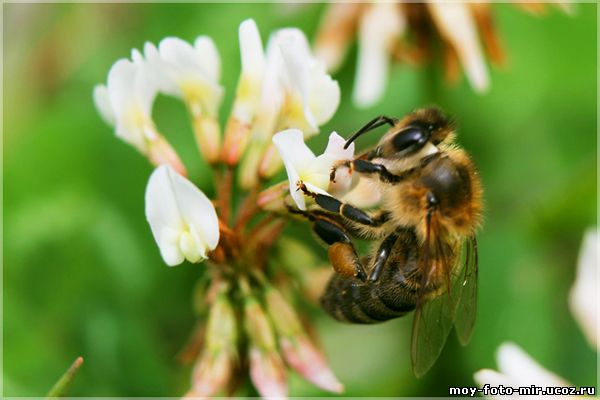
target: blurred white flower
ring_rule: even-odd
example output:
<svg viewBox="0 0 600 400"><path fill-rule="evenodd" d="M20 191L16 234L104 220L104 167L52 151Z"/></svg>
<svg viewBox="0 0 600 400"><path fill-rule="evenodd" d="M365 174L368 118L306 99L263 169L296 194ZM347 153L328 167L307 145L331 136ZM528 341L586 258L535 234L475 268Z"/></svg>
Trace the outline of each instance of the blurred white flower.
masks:
<svg viewBox="0 0 600 400"><path fill-rule="evenodd" d="M345 140L335 132L331 133L328 145L323 154L316 156L305 144L302 132L297 129L289 129L275 134L272 140L284 163L288 177L290 194L300 210L306 210L304 194L298 188L300 183L306 184L307 189L315 193L328 194L327 190L330 188L330 171L336 161L353 159L354 153L354 144L349 145L348 149L343 149ZM344 180L351 179L350 175L341 176L335 180L341 186L346 186Z"/></svg>
<svg viewBox="0 0 600 400"><path fill-rule="evenodd" d="M412 65L421 64L433 59L432 53L439 48L446 76L450 82L458 79L461 65L470 84L479 93L486 91L490 85L486 62L486 56L495 64L502 65L504 57L494 22L491 4L484 2L455 2L445 1L423 2L375 2L365 3L339 3L329 5L320 25L315 44L315 54L326 63L327 69L333 72L339 68L354 37L358 38L358 59L353 98L356 105L362 107L371 106L383 97L387 83L388 70L390 62L399 62ZM538 3L515 2L517 6L526 7L540 13L548 4ZM555 1L564 10L570 13L569 1ZM481 50L484 45L486 54Z"/></svg>
<svg viewBox="0 0 600 400"><path fill-rule="evenodd" d="M589 343L597 350L598 273L598 234L597 229L590 229L585 233L579 256L577 275L569 296L569 305L572 313L582 329ZM500 371L482 369L474 374L474 379L481 387L490 386L500 386L516 388L521 387L528 387L534 385L540 387L561 387L570 386L567 381L542 367L516 344L506 342L499 347L497 353L497 363ZM484 391L484 396L499 399L513 397L509 396L488 396ZM519 398L528 398L528 396L519 396ZM531 395L532 399L537 397Z"/></svg>
<svg viewBox="0 0 600 400"><path fill-rule="evenodd" d="M193 46L189 43L179 38L169 37L162 40L156 48L152 43L145 43L144 51L151 77L161 92L182 99L191 113L199 149L208 162L213 163L218 160L220 148L220 130L218 120L218 112L223 96L223 89L219 83L221 72L220 57L212 39L205 36L199 36L195 41Z"/></svg>
<svg viewBox="0 0 600 400"><path fill-rule="evenodd" d="M429 11L440 33L452 46L464 68L466 75L474 89L479 92L485 92L489 87L489 79L487 69L483 52L480 46L476 22L469 4L441 3L426 3Z"/></svg>
<svg viewBox="0 0 600 400"><path fill-rule="evenodd" d="M482 369L474 374L474 378L480 387L491 386L501 386L514 388L523 387L528 387L532 385L543 387L569 386L569 383L560 377L542 367L518 346L514 343L504 342L498 349L496 357L499 371L487 369ZM484 391L484 396L498 399L507 398L515 398L512 396L494 396L486 395ZM527 396L519 396L519 398L527 398Z"/></svg>
<svg viewBox="0 0 600 400"><path fill-rule="evenodd" d="M575 281L571 289L569 296L569 306L572 313L582 330L587 340L593 348L598 349L598 299L599 275L598 270L599 266L598 257L598 232L596 228L588 230L585 234L581 247L578 260L578 264Z"/></svg>
<svg viewBox="0 0 600 400"><path fill-rule="evenodd" d="M406 28L406 23L404 15L398 8L395 3L374 3L365 12L359 24L358 41L358 57L356 78L353 95L353 100L358 106L365 107L374 103L383 96L387 83L389 65L392 61L389 56L398 37Z"/></svg>
<svg viewBox="0 0 600 400"><path fill-rule="evenodd" d="M110 126L114 126L117 136L133 146L150 159L154 165L168 163L180 173L185 174L185 169L176 153L157 130L151 116L153 103L157 94L157 87L149 77L148 68L140 53L135 48L132 52L132 61L125 59L121 59L114 63L108 74L107 85L97 85L94 89L93 95L95 104L101 116Z"/></svg>
<svg viewBox="0 0 600 400"><path fill-rule="evenodd" d="M166 264L170 266L178 265L186 259L194 263L200 262L208 257L207 253L215 249L219 241L219 222L214 206L202 191L167 165L163 165L157 168L151 175L146 189L145 200L145 213L155 239L159 247L161 255Z"/></svg>

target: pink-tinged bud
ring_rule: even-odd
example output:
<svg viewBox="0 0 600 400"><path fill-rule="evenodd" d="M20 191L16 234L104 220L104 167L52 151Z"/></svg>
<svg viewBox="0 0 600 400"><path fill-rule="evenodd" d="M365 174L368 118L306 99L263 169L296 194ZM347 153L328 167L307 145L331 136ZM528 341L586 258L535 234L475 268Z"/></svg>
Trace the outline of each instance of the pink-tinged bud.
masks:
<svg viewBox="0 0 600 400"><path fill-rule="evenodd" d="M215 395L219 390L223 388L230 379L233 366L234 359L231 354L225 351L216 354L206 349L196 364L192 376L192 391L195 396L207 397Z"/></svg>
<svg viewBox="0 0 600 400"><path fill-rule="evenodd" d="M293 337L284 337L280 338L280 345L286 362L304 378L315 385L325 390L336 393L342 393L345 387L339 382L327 363L324 357L310 341L306 335Z"/></svg>
<svg viewBox="0 0 600 400"><path fill-rule="evenodd" d="M267 179L275 175L283 166L283 162L276 148L272 142L266 150L262 158L259 168L259 176L264 179Z"/></svg>
<svg viewBox="0 0 600 400"><path fill-rule="evenodd" d="M221 291L216 297L210 311L205 337L205 345L203 353L196 363L192 376L192 392L199 396L212 396L227 384L230 378L236 358L237 332L235 314L225 291Z"/></svg>
<svg viewBox="0 0 600 400"><path fill-rule="evenodd" d="M269 320L267 316L256 299L250 296L246 298L244 311L246 330L253 344L260 349L266 351L276 350L276 343L274 334Z"/></svg>
<svg viewBox="0 0 600 400"><path fill-rule="evenodd" d="M157 134L148 144L148 157L151 163L156 166L164 164L168 164L178 173L183 176L187 176L187 172L185 167L176 152L163 136Z"/></svg>
<svg viewBox="0 0 600 400"><path fill-rule="evenodd" d="M216 298L214 303L211 308L206 333L206 348L216 352L225 350L234 354L237 342L237 327L235 314L227 296L225 293L220 293Z"/></svg>
<svg viewBox="0 0 600 400"><path fill-rule="evenodd" d="M264 210L273 212L277 211L281 211L285 209L285 205L284 200L285 196L289 189L289 185L288 182L282 182L272 186L260 192L257 198L257 206Z"/></svg>
<svg viewBox="0 0 600 400"><path fill-rule="evenodd" d="M262 397L271 398L287 398L288 391L285 366L279 354L274 351L262 351L255 347L250 348L250 376L254 385Z"/></svg>
<svg viewBox="0 0 600 400"><path fill-rule="evenodd" d="M284 336L294 336L299 334L303 334L303 330L300 321L295 312L289 304L279 292L274 288L268 287L265 293L265 297L269 315L271 318L279 335Z"/></svg>
<svg viewBox="0 0 600 400"><path fill-rule="evenodd" d="M215 118L209 116L199 115L195 115L193 119L193 126L197 144L202 155L209 164L214 164L219 160L219 156L221 143L221 137L219 123Z"/></svg>
<svg viewBox="0 0 600 400"><path fill-rule="evenodd" d="M259 181L258 171L264 150L264 146L263 142L253 141L246 152L241 165L239 179L239 183L242 188L248 190L257 185Z"/></svg>
<svg viewBox="0 0 600 400"><path fill-rule="evenodd" d="M246 149L251 134L250 125L241 121L234 116L232 116L228 121L225 133L224 144L221 151L221 160L229 166L235 166L239 161Z"/></svg>

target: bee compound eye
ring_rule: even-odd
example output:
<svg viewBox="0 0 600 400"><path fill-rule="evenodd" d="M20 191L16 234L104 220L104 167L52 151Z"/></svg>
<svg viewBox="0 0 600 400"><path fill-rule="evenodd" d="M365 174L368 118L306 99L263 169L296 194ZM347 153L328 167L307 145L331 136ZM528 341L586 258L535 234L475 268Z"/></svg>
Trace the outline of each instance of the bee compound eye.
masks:
<svg viewBox="0 0 600 400"><path fill-rule="evenodd" d="M430 132L427 128L419 126L409 126L396 134L392 140L395 150L399 152L408 150L412 151L416 151L423 147L428 141L430 136Z"/></svg>

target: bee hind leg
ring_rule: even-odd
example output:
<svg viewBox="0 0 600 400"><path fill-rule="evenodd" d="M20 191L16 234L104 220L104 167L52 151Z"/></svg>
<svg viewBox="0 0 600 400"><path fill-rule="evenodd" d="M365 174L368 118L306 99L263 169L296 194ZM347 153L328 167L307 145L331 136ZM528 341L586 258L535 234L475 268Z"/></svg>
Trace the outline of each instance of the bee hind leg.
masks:
<svg viewBox="0 0 600 400"><path fill-rule="evenodd" d="M328 245L328 257L332 266L337 273L346 276L352 276L364 281L367 277L365 270L357 254L353 243L349 235L343 227L336 222L322 215L309 211L294 210L294 213L301 215L313 222L313 230L318 237Z"/></svg>

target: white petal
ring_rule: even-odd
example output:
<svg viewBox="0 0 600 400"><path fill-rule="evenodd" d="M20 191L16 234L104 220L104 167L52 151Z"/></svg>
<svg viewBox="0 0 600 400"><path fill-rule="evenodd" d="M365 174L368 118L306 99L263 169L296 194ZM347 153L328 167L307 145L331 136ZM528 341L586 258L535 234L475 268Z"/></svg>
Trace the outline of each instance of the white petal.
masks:
<svg viewBox="0 0 600 400"><path fill-rule="evenodd" d="M194 263L206 257L207 249L212 250L217 246L219 238L218 222L216 212L209 199L196 187L186 179L176 173L170 166L163 165L155 169L148 182L145 198L146 206L146 216L165 263L169 265L175 265L182 262L184 256Z"/></svg>
<svg viewBox="0 0 600 400"><path fill-rule="evenodd" d="M527 386L531 385L546 386L566 386L567 384L564 380L541 366L518 346L515 343L505 342L499 348L497 352L497 361L500 372L508 377L517 386Z"/></svg>
<svg viewBox="0 0 600 400"><path fill-rule="evenodd" d="M598 233L597 229L589 229L585 234L580 250L575 281L571 289L569 297L569 306L574 317L579 324L589 343L596 349L598 348L597 338L598 332L598 295L599 279L598 266L600 265L598 261Z"/></svg>
<svg viewBox="0 0 600 400"><path fill-rule="evenodd" d="M195 229L203 245L212 250L217 246L219 239L219 226L216 211L212 203L204 193L188 180L175 172L172 168L168 167L168 171L172 185L172 188L181 216L185 223ZM204 248L202 249L201 254L205 254Z"/></svg>
<svg viewBox="0 0 600 400"><path fill-rule="evenodd" d="M306 209L304 196L302 192L297 190L297 185L300 179L300 172L312 164L316 159L314 153L308 148L304 142L303 135L301 131L297 129L289 129L278 133L273 136L272 140L280 155L284 163L288 177L290 190L290 194L296 203L299 209L304 210Z"/></svg>
<svg viewBox="0 0 600 400"><path fill-rule="evenodd" d="M177 97L181 97L181 91L174 79L174 73L171 66L161 56L158 49L154 44L147 42L144 47L144 53L146 60L148 78L153 81L155 85L162 93Z"/></svg>
<svg viewBox="0 0 600 400"><path fill-rule="evenodd" d="M370 6L360 22L357 71L353 97L355 103L361 107L370 106L381 98L387 84L390 59L389 53L394 42L404 30L406 23L396 3L375 3Z"/></svg>
<svg viewBox="0 0 600 400"><path fill-rule="evenodd" d="M113 106L114 114L118 117L119 114L130 107L135 101L133 84L137 70L135 65L130 61L126 59L120 59L114 63L108 73L107 88L110 102Z"/></svg>
<svg viewBox="0 0 600 400"><path fill-rule="evenodd" d="M98 111L105 122L111 126L115 126L116 118L110 102L108 90L105 85L96 85L93 92L93 97L95 105Z"/></svg>
<svg viewBox="0 0 600 400"><path fill-rule="evenodd" d="M195 41L194 46L201 69L208 79L217 82L220 80L221 74L221 63L218 51L212 39L207 36L199 36Z"/></svg>
<svg viewBox="0 0 600 400"><path fill-rule="evenodd" d="M287 169L287 164L291 165L298 171L305 169L315 162L316 158L314 154L305 143L303 135L301 131L297 129L288 129L275 134L272 139Z"/></svg>
<svg viewBox="0 0 600 400"><path fill-rule="evenodd" d="M239 31L239 37L241 57L242 71L243 74L250 79L261 80L265 66L265 58L261 38L255 22L251 19L247 19L240 24Z"/></svg>
<svg viewBox="0 0 600 400"><path fill-rule="evenodd" d="M355 146L354 142L349 145L347 149L343 149L347 140L342 137L337 132L333 131L329 137L328 144L324 153L328 154L340 160L346 160L353 159Z"/></svg>
<svg viewBox="0 0 600 400"><path fill-rule="evenodd" d="M338 82L333 79L325 71L325 67L319 64L315 64L309 69L310 80L308 98L308 105L310 112L314 119L316 125L320 126L326 123L332 118L339 106L340 102L340 88Z"/></svg>
<svg viewBox="0 0 600 400"><path fill-rule="evenodd" d="M164 260L169 265L175 265L182 262L183 260L176 244L180 233L184 227L184 222L181 216L177 202L175 198L169 172L170 167L163 165L154 170L150 177L146 188L145 199L145 213L155 239L159 247Z"/></svg>
<svg viewBox="0 0 600 400"><path fill-rule="evenodd" d="M159 247L160 253L163 259L168 266L175 266L180 264L186 259L180 248L179 243L181 234L180 230L173 229L168 227L164 227L161 233L160 240L156 242L159 243Z"/></svg>
<svg viewBox="0 0 600 400"><path fill-rule="evenodd" d="M457 52L469 80L474 89L480 92L486 91L489 87L489 79L484 57L479 41L476 24L468 4L435 2L426 4L440 32L452 45Z"/></svg>

